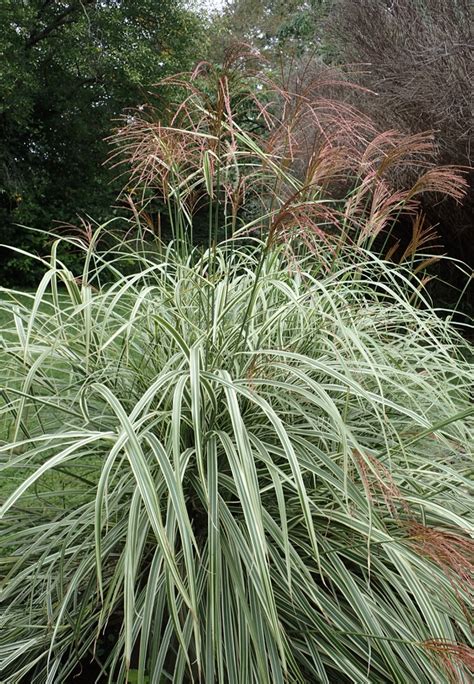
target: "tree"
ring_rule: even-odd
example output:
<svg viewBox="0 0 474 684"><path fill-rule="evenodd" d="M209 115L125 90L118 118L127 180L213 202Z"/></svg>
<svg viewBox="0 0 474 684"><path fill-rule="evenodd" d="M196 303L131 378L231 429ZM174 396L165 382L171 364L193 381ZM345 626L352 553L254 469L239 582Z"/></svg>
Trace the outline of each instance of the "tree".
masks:
<svg viewBox="0 0 474 684"><path fill-rule="evenodd" d="M78 213L87 213L99 219L105 218L116 195L112 172L103 166L107 153L106 137L112 125L111 121L124 109L147 99L152 84L168 73L188 67L204 43L203 26L197 15L185 9L180 1L170 0L7 0L0 0L0 21L2 28L0 39L0 198L1 242L42 251L44 236L18 229L17 223L47 230L54 219L63 222L73 221ZM31 282L35 276L21 256L2 250L0 272L4 279Z"/></svg>
<svg viewBox="0 0 474 684"><path fill-rule="evenodd" d="M283 51L286 57L290 55L300 56L306 52L316 51L320 53L325 51L326 47L320 31L321 21L330 7L331 0L230 0L225 7L222 23L226 31L235 37L248 42L268 53L273 54Z"/></svg>

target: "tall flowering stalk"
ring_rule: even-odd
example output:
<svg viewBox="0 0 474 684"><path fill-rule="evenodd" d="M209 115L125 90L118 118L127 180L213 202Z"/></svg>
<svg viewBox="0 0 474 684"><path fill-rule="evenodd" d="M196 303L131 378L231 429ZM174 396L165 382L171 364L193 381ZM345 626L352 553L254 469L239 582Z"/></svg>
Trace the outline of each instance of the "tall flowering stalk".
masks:
<svg viewBox="0 0 474 684"><path fill-rule="evenodd" d="M382 235L385 243L401 216L412 218L414 228L409 240L411 255L425 242L425 234L419 219L419 199L425 193L434 193L461 201L467 184L459 169L434 165L435 146L431 133L408 135L395 131L378 132L370 121L348 104L324 97L327 81L313 82L295 92L269 78L256 53L232 51L221 69L201 63L194 72L165 79L159 87L174 86L181 95L181 102L162 120L157 120L153 109L127 116L113 138L116 150L111 159L118 167L124 165L129 176L128 191L141 211L146 212L151 199L159 198L166 204L174 238L192 243L193 218L198 210L207 209L209 223L208 246L220 238L257 234L267 241L280 241L292 248L302 241L320 255L327 245L345 243L371 248ZM391 181L402 173L413 180L401 189Z"/></svg>

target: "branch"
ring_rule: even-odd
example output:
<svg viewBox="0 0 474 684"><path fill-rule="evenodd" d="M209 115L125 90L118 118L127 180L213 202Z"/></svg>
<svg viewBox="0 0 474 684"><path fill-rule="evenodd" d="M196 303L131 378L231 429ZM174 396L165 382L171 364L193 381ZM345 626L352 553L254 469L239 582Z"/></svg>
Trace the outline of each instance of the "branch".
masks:
<svg viewBox="0 0 474 684"><path fill-rule="evenodd" d="M54 19L50 24L39 31L33 31L27 40L25 46L27 50L32 48L38 43L46 38L50 34L61 26L75 22L75 17L71 15L81 7L92 4L95 0L82 0L81 4L71 4L60 13ZM44 10L49 2L45 2L41 9ZM42 11L40 13L41 16Z"/></svg>
<svg viewBox="0 0 474 684"><path fill-rule="evenodd" d="M48 6L52 4L53 0L44 0L39 10L38 15L39 16L41 16L44 12Z"/></svg>

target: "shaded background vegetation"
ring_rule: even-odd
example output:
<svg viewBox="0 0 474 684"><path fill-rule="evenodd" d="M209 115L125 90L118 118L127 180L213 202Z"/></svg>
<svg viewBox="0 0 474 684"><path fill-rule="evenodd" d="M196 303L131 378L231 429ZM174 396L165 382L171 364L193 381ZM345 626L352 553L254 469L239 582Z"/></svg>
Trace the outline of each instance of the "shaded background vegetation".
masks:
<svg viewBox="0 0 474 684"><path fill-rule="evenodd" d="M437 163L463 166L470 181L469 188L462 204L437 196L424 198L424 208L428 221L437 228L446 253L451 257L465 261L472 267L474 263L473 217L474 197L472 182L472 75L473 71L472 4L467 0L393 0L336 0L326 30L337 46L340 61L362 64L363 70L356 79L360 84L371 89L375 94L359 96L355 103L383 129L395 128L410 133L432 130L437 147ZM440 275L455 285L460 285L458 274L446 260L438 270ZM466 300L465 305L472 309L473 303Z"/></svg>
<svg viewBox="0 0 474 684"><path fill-rule="evenodd" d="M165 75L189 66L204 38L203 20L174 0L27 0L0 0L0 220L1 242L41 252L45 239L42 235L18 228L17 223L48 231L55 221L64 222L77 221L77 215L88 214L98 221L108 219L119 187L113 180L113 174L102 165L107 155L106 138L110 132L113 120L127 107L134 107L148 99L151 85ZM30 262L6 250L1 250L0 274L1 280L24 285L32 285L38 277Z"/></svg>

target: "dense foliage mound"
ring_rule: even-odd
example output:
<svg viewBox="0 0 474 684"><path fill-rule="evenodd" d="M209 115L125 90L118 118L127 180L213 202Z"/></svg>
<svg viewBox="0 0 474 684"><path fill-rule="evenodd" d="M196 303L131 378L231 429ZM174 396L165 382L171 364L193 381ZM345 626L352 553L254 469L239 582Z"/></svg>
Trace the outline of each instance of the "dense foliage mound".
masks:
<svg viewBox="0 0 474 684"><path fill-rule="evenodd" d="M9 291L2 310L10 315L2 331L2 490L6 496L2 541L4 609L0 650L6 682L66 681L80 662L99 661L105 681L125 682L129 665L156 681L258 682L293 681L449 681L445 666L459 674L469 633L468 620L470 562L468 475L472 434L469 367L461 358L458 337L425 306L404 272L367 255L343 256L326 275L313 259L300 259L294 272L278 249L268 254L259 268L252 250L221 247L211 262L207 254L194 263L169 252L165 261L138 261L136 274L120 278L112 266L107 289L99 287L106 270L100 259L78 282L55 262L31 300ZM96 647L104 633L115 635L107 652Z"/></svg>

